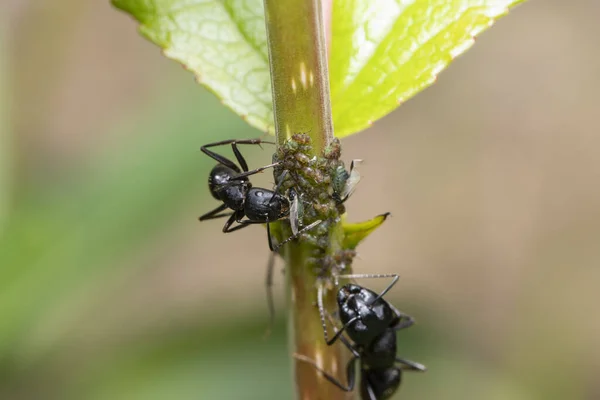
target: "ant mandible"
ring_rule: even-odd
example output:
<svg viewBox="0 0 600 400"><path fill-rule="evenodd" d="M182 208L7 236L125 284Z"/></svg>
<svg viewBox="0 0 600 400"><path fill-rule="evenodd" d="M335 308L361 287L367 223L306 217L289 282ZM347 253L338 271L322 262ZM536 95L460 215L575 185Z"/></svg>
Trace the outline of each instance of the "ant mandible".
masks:
<svg viewBox="0 0 600 400"><path fill-rule="evenodd" d="M414 324L414 319L400 311L383 299L384 295L394 286L399 278L397 274L385 274L379 275L359 274L357 275L340 275L339 278L355 279L360 278L393 278L391 284L379 294L357 284L347 284L339 289L337 297L339 316L344 326L338 331L334 325L335 335L329 340L325 319L325 311L323 305L323 286L318 288L318 305L323 327L326 344L331 345L339 339L352 352L353 357L348 363L346 369L347 386L343 384L316 364L314 360L296 353L294 358L312 365L329 381L341 389L348 392L353 391L356 380L355 369L357 360L360 360L360 372L361 382L360 386L361 400L382 400L390 398L400 385L403 370L426 371L425 367L421 364L396 357L396 331L409 327ZM345 330L353 344L342 335Z"/></svg>
<svg viewBox="0 0 600 400"><path fill-rule="evenodd" d="M274 163L249 171L246 161L236 145L241 144L260 145L262 143L275 144L275 143L258 139L237 140L233 139L208 144L201 147L201 151L219 163L211 170L208 181L211 196L224 203L213 210L199 217L200 221L225 217L229 217L223 228L224 233L234 232L253 224L266 224L269 248L275 252L284 244L317 225L320 221L316 221L300 230L293 232L294 234L275 246L272 240L270 228L270 222L274 222L290 215L290 210L298 200L298 196L292 189L289 198L277 192L284 180L282 175L274 190L252 187L248 177L280 164ZM220 146L230 144L240 167L227 158L208 149L211 147ZM231 227L234 222L238 222L237 226ZM222 212L230 208L232 212ZM293 218L299 218L295 214Z"/></svg>

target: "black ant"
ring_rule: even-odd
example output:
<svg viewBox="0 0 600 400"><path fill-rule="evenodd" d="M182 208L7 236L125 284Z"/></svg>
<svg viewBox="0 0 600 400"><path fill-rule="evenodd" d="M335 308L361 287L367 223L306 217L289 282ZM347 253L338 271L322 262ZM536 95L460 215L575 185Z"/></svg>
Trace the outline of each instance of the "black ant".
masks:
<svg viewBox="0 0 600 400"><path fill-rule="evenodd" d="M302 355L295 354L295 358L313 365L329 381L346 392L353 391L356 380L355 369L357 360L360 360L361 382L360 386L361 400L384 400L392 396L401 383L402 370L427 371L421 364L396 357L396 331L409 327L414 324L414 318L400 312L382 297L395 285L399 277L395 274L384 275L340 275L339 278L394 278L391 284L379 294L356 284L347 284L339 289L337 297L339 317L344 326L338 331L334 325L335 335L329 340L325 319L325 311L323 305L323 286L318 288L318 305L323 327L326 344L331 345L339 339L353 353L353 358L348 362L346 370L347 382L346 386L318 366L314 360ZM350 343L343 335L344 330L354 343Z"/></svg>
<svg viewBox="0 0 600 400"><path fill-rule="evenodd" d="M213 197L224 203L215 209L199 217L200 221L224 217L229 217L223 228L224 233L234 232L253 224L266 224L269 247L271 251L277 251L284 244L317 225L322 221L317 221L299 230L295 230L291 236L275 246L272 241L270 226L270 222L274 222L290 215L290 211L298 208L294 205L298 200L298 195L291 188L289 199L278 192L284 180L284 175L280 178L274 190L252 187L248 177L280 164L274 163L249 171L246 161L237 147L238 144L248 144L259 145L263 143L276 144L260 139L249 139L245 140L226 140L205 145L201 147L201 151L219 163L211 170L208 181L210 191ZM231 144L232 150L240 166L239 168L233 161L210 150L207 148ZM238 226L230 227L234 222L238 222ZM234 211L223 213L226 209L230 209ZM295 212L293 218L299 218ZM293 225L298 226L296 220Z"/></svg>

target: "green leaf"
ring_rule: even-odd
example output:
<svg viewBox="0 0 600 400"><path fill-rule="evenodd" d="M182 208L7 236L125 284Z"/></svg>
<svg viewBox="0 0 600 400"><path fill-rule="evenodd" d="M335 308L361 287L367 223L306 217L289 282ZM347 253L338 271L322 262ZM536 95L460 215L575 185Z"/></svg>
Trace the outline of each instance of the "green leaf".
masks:
<svg viewBox="0 0 600 400"><path fill-rule="evenodd" d="M347 223L344 218L342 222L344 232L343 249L355 249L359 243L363 240L376 229L386 220L390 213L386 213L377 216L370 220L358 223Z"/></svg>
<svg viewBox="0 0 600 400"><path fill-rule="evenodd" d="M362 130L435 81L437 75L457 56L473 45L475 36L490 26L511 7L524 0L333 0L332 41L329 66L333 117L336 136L343 137ZM273 117L263 5L263 0L111 0L115 6L131 14L141 23L140 32L163 49L166 56L182 63L197 76L198 81L214 92L225 104L253 126L261 130L273 132Z"/></svg>
<svg viewBox="0 0 600 400"><path fill-rule="evenodd" d="M423 0L409 1L387 0L333 0L332 43L330 62L330 78L334 126L337 137L343 137L362 130L435 81L437 75L457 56L469 48L474 42L474 36L492 25L495 20L507 12L509 8L524 0Z"/></svg>
<svg viewBox="0 0 600 400"><path fill-rule="evenodd" d="M207 0L203 1L183 0L111 0L115 6L131 14L141 23L140 30L142 34L162 48L166 56L180 62L196 75L197 80L215 93L225 105L233 110L251 125L263 131L273 131L273 118L271 89L266 42L266 31L264 19L263 0Z"/></svg>

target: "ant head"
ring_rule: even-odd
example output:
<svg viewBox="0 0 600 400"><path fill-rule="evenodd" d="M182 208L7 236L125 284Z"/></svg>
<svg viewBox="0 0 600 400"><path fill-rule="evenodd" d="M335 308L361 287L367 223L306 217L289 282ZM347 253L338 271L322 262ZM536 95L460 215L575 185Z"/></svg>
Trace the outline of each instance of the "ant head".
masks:
<svg viewBox="0 0 600 400"><path fill-rule="evenodd" d="M401 370L397 368L388 368L386 369L371 370L367 372L368 376L361 384L361 388L362 398L369 398L369 389L375 396L374 398L383 400L388 399L396 392L401 382Z"/></svg>
<svg viewBox="0 0 600 400"><path fill-rule="evenodd" d="M290 211L290 203L289 199L285 196L281 194L275 192L271 192L271 197L268 202L267 205L268 210L267 210L270 220L273 221L280 219L289 215Z"/></svg>
<svg viewBox="0 0 600 400"><path fill-rule="evenodd" d="M340 306L348 302L352 298L357 295L360 294L363 289L361 286L354 284L346 284L338 290L337 301Z"/></svg>
<svg viewBox="0 0 600 400"><path fill-rule="evenodd" d="M274 196L276 203L277 201L278 209L278 219L286 216L289 215L290 211L290 201L284 196L279 194L275 194Z"/></svg>
<svg viewBox="0 0 600 400"><path fill-rule="evenodd" d="M374 299L377 297L377 294L368 289L356 284L346 284L338 291L337 300L341 313L345 314L348 320L354 317L359 317L364 323L364 318L370 319L374 317L380 319L379 312L374 313L372 308Z"/></svg>

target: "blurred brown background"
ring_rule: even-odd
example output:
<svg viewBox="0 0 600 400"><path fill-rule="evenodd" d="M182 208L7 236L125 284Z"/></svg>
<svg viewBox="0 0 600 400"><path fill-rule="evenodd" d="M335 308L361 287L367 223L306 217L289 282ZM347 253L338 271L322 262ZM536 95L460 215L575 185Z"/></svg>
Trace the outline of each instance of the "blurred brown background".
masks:
<svg viewBox="0 0 600 400"><path fill-rule="evenodd" d="M3 0L0 4L0 399L188 399L211 398L280 399L291 396L281 295L278 302L279 325L270 339L261 339L267 322L263 283L268 250L260 227L223 236L220 222L197 223L197 216L214 207L205 184L212 162L198 152L200 145L218 139L260 136L197 84L189 74L136 33L136 24L105 1L63 0L59 1ZM526 2L479 38L476 45L442 74L437 83L361 134L344 139L344 159L362 158L362 182L348 205L350 219L358 221L389 210L394 216L361 246L356 272L399 272L403 278L389 297L398 307L417 318L419 324L401 336L400 354L429 366L427 375L407 374L398 399L600 399L600 322L595 313L600 301L600 136L598 131L600 79L600 3L590 0ZM268 163L270 153L249 150L252 165Z"/></svg>

